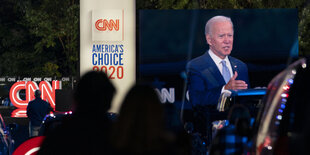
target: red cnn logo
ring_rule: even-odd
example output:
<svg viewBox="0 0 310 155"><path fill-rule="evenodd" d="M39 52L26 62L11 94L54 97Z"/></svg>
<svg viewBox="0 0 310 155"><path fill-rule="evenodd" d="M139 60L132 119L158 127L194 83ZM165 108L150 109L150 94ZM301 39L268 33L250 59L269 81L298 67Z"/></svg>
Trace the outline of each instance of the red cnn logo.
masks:
<svg viewBox="0 0 310 155"><path fill-rule="evenodd" d="M119 31L119 19L116 19L115 21L111 19L109 21L105 19L103 20L104 19L100 19L96 21L95 26L97 30L102 31L106 31L108 29L110 31L114 30L113 29L114 27L115 31Z"/></svg>

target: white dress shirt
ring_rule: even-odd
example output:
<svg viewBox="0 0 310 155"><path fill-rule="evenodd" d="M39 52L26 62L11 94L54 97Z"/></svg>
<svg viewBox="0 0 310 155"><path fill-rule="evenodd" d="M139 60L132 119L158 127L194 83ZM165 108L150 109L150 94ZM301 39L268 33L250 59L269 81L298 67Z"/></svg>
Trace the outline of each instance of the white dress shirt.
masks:
<svg viewBox="0 0 310 155"><path fill-rule="evenodd" d="M228 68L230 73L230 77L234 76L233 75L233 73L232 69L231 64L227 56L223 59L220 58L216 55L209 49L208 52L212 60L214 61L220 72L222 75L222 62L221 62L222 60L226 61L226 65ZM231 92L225 89L224 90L225 84L222 88L221 93L226 92L230 94L231 94Z"/></svg>
<svg viewBox="0 0 310 155"><path fill-rule="evenodd" d="M228 67L231 77L233 76L233 73L231 64L227 56L223 59L220 58L216 55L209 49L209 51L208 51L210 56L215 63L219 70L222 75L222 67L223 69L222 64L221 60L222 62L223 60L226 61L226 66Z"/></svg>

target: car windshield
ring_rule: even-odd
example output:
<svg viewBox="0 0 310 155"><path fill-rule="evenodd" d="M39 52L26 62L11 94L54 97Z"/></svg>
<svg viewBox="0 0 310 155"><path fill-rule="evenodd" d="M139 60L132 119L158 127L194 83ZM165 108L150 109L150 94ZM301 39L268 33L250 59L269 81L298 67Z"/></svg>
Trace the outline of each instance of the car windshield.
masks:
<svg viewBox="0 0 310 155"><path fill-rule="evenodd" d="M263 105L265 105L264 110L262 114L262 118L260 122L258 133L256 141L256 151L261 152L263 149L272 150L275 141L278 136L277 131L281 121L283 112L286 106L287 99L289 95L289 90L291 86L294 82L294 78L296 74L299 67L306 68L306 59L301 59L292 64L279 74L269 83L267 93L265 97Z"/></svg>

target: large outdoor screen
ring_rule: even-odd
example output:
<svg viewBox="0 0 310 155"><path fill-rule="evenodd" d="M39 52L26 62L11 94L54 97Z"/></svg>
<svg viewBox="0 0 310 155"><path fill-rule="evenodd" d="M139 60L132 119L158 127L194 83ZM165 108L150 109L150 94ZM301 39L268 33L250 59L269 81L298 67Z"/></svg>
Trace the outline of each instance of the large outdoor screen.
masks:
<svg viewBox="0 0 310 155"><path fill-rule="evenodd" d="M250 84L251 88L262 88L266 87L273 77L286 67L293 60L298 57L298 21L296 9L244 9L242 10L141 10L139 13L139 25L138 29L139 33L138 70L137 76L139 80L147 81L151 83L160 94L162 103L174 104L177 108L191 108L188 104L188 97L186 85L187 80L186 67L187 62L205 53L209 49L205 35L205 24L212 16L221 15L230 17L234 25L234 34L233 49L230 55L244 62L248 66Z"/></svg>

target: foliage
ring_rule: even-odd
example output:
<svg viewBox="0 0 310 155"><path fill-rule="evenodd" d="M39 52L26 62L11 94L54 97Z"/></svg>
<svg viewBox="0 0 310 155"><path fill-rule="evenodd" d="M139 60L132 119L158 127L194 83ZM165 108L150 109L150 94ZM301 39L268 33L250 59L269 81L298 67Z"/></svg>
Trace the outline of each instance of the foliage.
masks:
<svg viewBox="0 0 310 155"><path fill-rule="evenodd" d="M31 34L39 38L34 47L36 53L40 53L50 49L54 51L53 49L56 49L56 57L58 57L57 61L50 61L50 63L59 68L63 75L72 75L76 74L77 63L78 59L78 49L79 45L78 42L79 27L78 29L79 21L79 7L78 3L73 0L72 1L54 0L44 0L40 2L35 4L31 3L26 3L25 8L25 17L24 24L28 27ZM56 72L56 76L61 74Z"/></svg>
<svg viewBox="0 0 310 155"><path fill-rule="evenodd" d="M310 5L308 5L302 9L300 17L299 30L299 35L300 55L309 55L310 53L310 29L309 31L310 25Z"/></svg>
<svg viewBox="0 0 310 155"><path fill-rule="evenodd" d="M63 76L76 75L77 71L79 47L79 1L71 0L72 1L52 0L25 0L21 1L17 0L2 0L0 3L0 13L1 17L0 24L0 57L2 61L0 63L0 75L5 76Z"/></svg>

